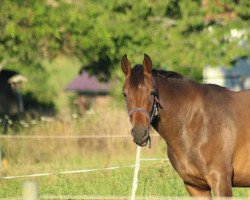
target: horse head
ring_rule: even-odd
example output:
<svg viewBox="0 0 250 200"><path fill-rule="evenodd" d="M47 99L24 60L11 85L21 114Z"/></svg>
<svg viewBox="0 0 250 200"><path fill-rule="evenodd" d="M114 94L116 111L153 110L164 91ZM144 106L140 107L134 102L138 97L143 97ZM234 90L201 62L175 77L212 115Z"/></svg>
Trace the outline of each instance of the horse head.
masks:
<svg viewBox="0 0 250 200"><path fill-rule="evenodd" d="M130 62L127 57L127 55L122 56L121 65L122 70L126 78L125 83L123 87L123 93L125 100L132 127L131 132L134 141L137 145L141 146L145 146L150 141L149 128L157 111L157 95L155 86L152 74L152 61L148 55L144 54L144 58L142 66L138 64L131 68Z"/></svg>

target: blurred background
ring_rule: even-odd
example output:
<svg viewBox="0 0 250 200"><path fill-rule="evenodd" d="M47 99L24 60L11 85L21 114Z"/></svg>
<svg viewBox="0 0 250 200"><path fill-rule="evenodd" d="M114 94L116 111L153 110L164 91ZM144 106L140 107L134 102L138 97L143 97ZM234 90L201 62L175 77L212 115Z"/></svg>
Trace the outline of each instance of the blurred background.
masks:
<svg viewBox="0 0 250 200"><path fill-rule="evenodd" d="M129 135L130 126L121 93L124 78L120 66L120 59L126 53L132 64L142 63L143 53L147 53L152 59L154 67L178 72L201 83L215 83L236 90L250 89L250 48L249 44L250 26L250 0L144 0L140 1L120 0L1 0L0 5L0 127L2 159L2 176L26 174L44 171L53 171L129 163L134 163L135 146L130 138L107 139L63 139L59 140L49 139L15 139L5 136L48 136L61 135L65 136L76 135ZM125 195L129 194L133 170L130 169L126 172L107 174L109 178L104 181L102 172L93 176L62 177L54 176L35 180L41 185L40 194L70 194ZM142 172L138 195L187 195L180 181L171 167L167 164L153 163L156 170L151 171L158 180L151 180L146 171L151 169L145 168L145 174ZM15 181L0 181L0 197L18 196L22 193L20 184L23 180L19 179ZM152 151L145 151L145 156L166 157L164 142L159 138L154 141ZM172 174L168 182L170 186L164 184L166 174ZM95 182L96 177L100 177L105 187ZM246 195L245 191L237 190L235 194ZM82 185L83 178L88 184ZM49 181L53 186L47 187Z"/></svg>

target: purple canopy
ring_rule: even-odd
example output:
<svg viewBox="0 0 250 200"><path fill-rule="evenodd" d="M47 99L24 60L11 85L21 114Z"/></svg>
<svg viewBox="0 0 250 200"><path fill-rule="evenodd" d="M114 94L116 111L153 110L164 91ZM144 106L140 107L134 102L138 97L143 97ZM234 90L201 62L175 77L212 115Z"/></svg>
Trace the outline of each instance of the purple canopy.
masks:
<svg viewBox="0 0 250 200"><path fill-rule="evenodd" d="M83 92L97 92L105 93L109 91L110 89L110 83L103 83L99 82L97 78L95 76L91 76L85 71L84 70L82 74L78 76L67 85L66 90L70 91Z"/></svg>

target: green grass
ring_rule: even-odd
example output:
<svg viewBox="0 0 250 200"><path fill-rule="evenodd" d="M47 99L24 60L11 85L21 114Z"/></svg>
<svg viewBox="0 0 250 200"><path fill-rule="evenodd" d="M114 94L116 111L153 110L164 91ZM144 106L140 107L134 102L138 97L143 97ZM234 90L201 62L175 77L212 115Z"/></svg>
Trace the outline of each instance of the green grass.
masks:
<svg viewBox="0 0 250 200"><path fill-rule="evenodd" d="M11 180L3 180L0 184L0 197L17 197L22 195L22 184L26 181L33 181L37 183L39 187L39 195L82 195L105 196L129 196L131 193L133 170L132 168L130 169L120 169L112 171L102 172L93 172L81 174L61 175L56 175L38 178L23 178ZM137 193L138 196L186 196L188 195L181 180L173 170L169 164L165 163L150 165L142 165L139 175L139 181ZM244 197L247 195L247 190L239 189L234 189L235 196Z"/></svg>
<svg viewBox="0 0 250 200"><path fill-rule="evenodd" d="M127 195L130 189L131 181L133 170L124 169L111 172L94 172L86 174L60 175L47 177L28 179L8 180L1 183L1 187L0 194L1 197L12 197L21 196L22 191L21 187L24 181L28 180L32 180L38 183L39 189L39 195L118 195Z"/></svg>

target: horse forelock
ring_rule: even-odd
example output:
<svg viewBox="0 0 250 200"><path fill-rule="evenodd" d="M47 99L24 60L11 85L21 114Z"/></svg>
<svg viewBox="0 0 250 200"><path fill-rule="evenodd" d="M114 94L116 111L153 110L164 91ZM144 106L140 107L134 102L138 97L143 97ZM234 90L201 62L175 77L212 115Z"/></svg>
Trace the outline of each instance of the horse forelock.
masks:
<svg viewBox="0 0 250 200"><path fill-rule="evenodd" d="M138 87L138 86L143 84L144 82L144 70L142 65L136 64L138 65L136 65L132 68L130 77L129 82L130 86L133 87Z"/></svg>

